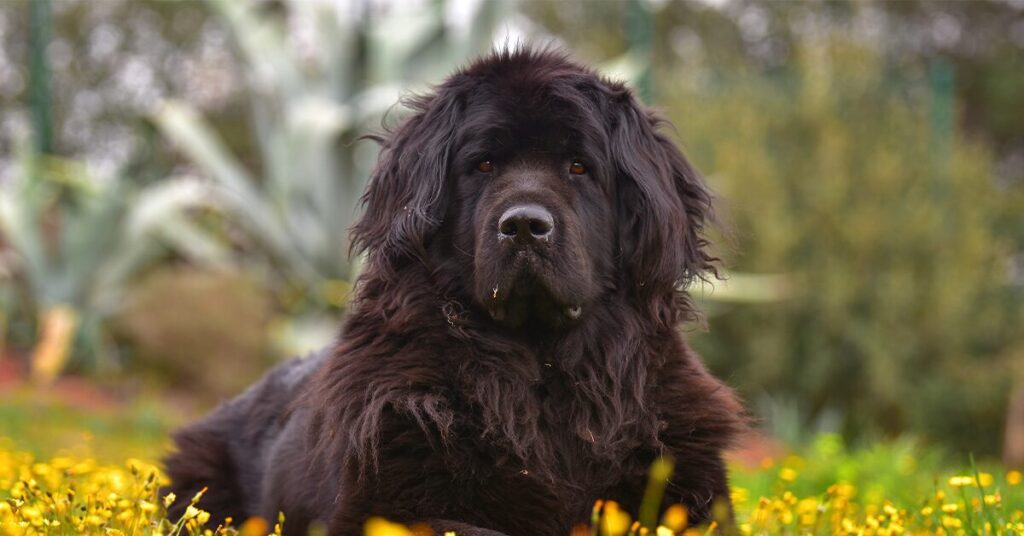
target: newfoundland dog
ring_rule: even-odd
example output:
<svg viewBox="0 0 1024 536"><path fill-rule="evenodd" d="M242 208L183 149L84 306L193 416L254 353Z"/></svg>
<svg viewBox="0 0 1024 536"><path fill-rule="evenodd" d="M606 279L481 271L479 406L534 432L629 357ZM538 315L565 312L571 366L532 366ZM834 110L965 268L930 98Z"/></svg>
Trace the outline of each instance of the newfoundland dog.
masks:
<svg viewBox="0 0 1024 536"><path fill-rule="evenodd" d="M712 200L698 173L659 127L665 121L642 106L628 88L550 50L521 49L491 54L452 75L429 94L410 98L411 116L379 139L383 149L364 198L364 213L352 230L354 249L368 256L338 342L321 353L278 366L243 394L175 434L176 452L165 461L177 501L170 513L180 513L197 490L209 488L198 504L216 519L286 515L285 532L302 535L313 522L323 523L331 535L359 535L368 517L377 516L461 535L565 535L588 519L595 499L614 500L629 508L641 505L651 463L664 456L675 460L675 472L666 484L662 507L682 503L692 524L709 521L715 503L729 512L727 475L722 453L743 426L742 408L730 389L709 374L681 335L680 324L695 314L683 290L688 282L716 269L703 234Z"/></svg>

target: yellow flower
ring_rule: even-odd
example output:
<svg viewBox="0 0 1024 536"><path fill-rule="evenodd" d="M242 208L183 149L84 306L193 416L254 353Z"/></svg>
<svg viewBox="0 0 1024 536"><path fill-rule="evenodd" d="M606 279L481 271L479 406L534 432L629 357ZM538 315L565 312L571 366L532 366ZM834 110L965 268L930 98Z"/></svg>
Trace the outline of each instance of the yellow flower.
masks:
<svg viewBox="0 0 1024 536"><path fill-rule="evenodd" d="M853 498L856 492L856 487L851 484L844 482L834 484L827 489L827 494L848 499Z"/></svg>
<svg viewBox="0 0 1024 536"><path fill-rule="evenodd" d="M601 529L601 534L605 536L618 536L626 533L631 523L631 518L628 513L622 510L615 501L608 501L604 506L602 520L600 525Z"/></svg>
<svg viewBox="0 0 1024 536"><path fill-rule="evenodd" d="M942 521L943 526L950 528L960 528L962 525L962 521L958 518L950 516L943 516Z"/></svg>
<svg viewBox="0 0 1024 536"><path fill-rule="evenodd" d="M1022 481L1022 472L1015 470L1010 470L1006 475L1006 481L1010 486L1014 486L1019 485Z"/></svg>
<svg viewBox="0 0 1024 536"><path fill-rule="evenodd" d="M799 501L796 508L798 513L803 514L812 514L817 512L819 504L817 499L810 498L806 498Z"/></svg>
<svg viewBox="0 0 1024 536"><path fill-rule="evenodd" d="M208 490L208 487L204 487L196 493L193 497L189 503L195 505Z"/></svg>
<svg viewBox="0 0 1024 536"><path fill-rule="evenodd" d="M746 504L749 498L749 492L745 488L734 486L730 492L730 497L734 505L741 505Z"/></svg>
<svg viewBox="0 0 1024 536"><path fill-rule="evenodd" d="M688 518L685 507L680 504L674 504L666 510L662 520L662 524L675 532L680 532L686 527Z"/></svg>
<svg viewBox="0 0 1024 536"><path fill-rule="evenodd" d="M245 521L239 529L239 534L242 536L265 536L269 528L267 521L260 517L251 517Z"/></svg>
<svg viewBox="0 0 1024 536"><path fill-rule="evenodd" d="M798 475L797 471L789 467L785 467L779 471L779 478L786 482L791 482L795 480Z"/></svg>
<svg viewBox="0 0 1024 536"><path fill-rule="evenodd" d="M960 487L975 486L975 480L973 476L954 476L949 479L949 486L958 488Z"/></svg>
<svg viewBox="0 0 1024 536"><path fill-rule="evenodd" d="M402 525L388 521L379 517L372 517L365 523L364 530L365 536L413 536L412 532Z"/></svg>

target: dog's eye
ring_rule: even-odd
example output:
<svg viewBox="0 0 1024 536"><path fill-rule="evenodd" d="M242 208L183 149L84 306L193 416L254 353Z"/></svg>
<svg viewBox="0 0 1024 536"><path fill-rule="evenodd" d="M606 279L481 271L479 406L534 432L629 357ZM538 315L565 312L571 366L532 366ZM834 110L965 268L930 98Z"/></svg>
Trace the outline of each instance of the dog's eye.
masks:
<svg viewBox="0 0 1024 536"><path fill-rule="evenodd" d="M484 173L490 173L494 171L494 166L492 162L488 160L485 160L478 163L477 167L477 171Z"/></svg>
<svg viewBox="0 0 1024 536"><path fill-rule="evenodd" d="M577 161L573 161L570 165L569 170L571 174L576 175L581 175L586 173L586 168L581 162Z"/></svg>

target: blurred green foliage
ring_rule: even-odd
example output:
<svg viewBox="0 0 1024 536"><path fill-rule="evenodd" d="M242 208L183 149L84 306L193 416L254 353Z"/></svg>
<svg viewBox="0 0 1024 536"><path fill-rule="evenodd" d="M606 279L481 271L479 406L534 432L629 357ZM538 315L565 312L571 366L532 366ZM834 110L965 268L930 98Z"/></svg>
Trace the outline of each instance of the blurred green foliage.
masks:
<svg viewBox="0 0 1024 536"><path fill-rule="evenodd" d="M97 177L76 162L38 154L22 143L12 177L0 187L0 231L6 251L0 271L0 286L6 298L7 342L23 343L45 337L45 324L59 309L70 324L67 340L57 342L56 362L45 364L34 362L32 367L57 368L42 373L44 377L55 375L68 359L76 360L81 369L107 371L117 367L116 350L110 343L105 322L121 308L128 287L142 270L165 259L172 252L203 265L224 260L221 246L209 239L186 214L207 205L208 189L195 181L169 180L141 188L122 176Z"/></svg>
<svg viewBox="0 0 1024 536"><path fill-rule="evenodd" d="M785 273L791 285L791 296L777 303L713 308L710 333L696 338L711 366L740 386L755 403L764 395L797 401L806 426L828 412L837 415L841 430L853 435L911 430L974 452L997 453L1008 391L1024 356L1024 299L1008 263L1024 225L1024 196L993 181L991 153L983 145L942 124L943 89L927 67L893 72L875 51L843 41L831 40L801 47L792 67L771 77L741 73L695 81L682 78L668 106L689 151L721 196L720 207L735 239L729 265L743 271Z"/></svg>
<svg viewBox="0 0 1024 536"><path fill-rule="evenodd" d="M964 450L990 454L999 448L1009 388L1024 381L1024 216L1024 10L1010 2L662 2L654 1L518 2L321 2L309 0L185 3L69 0L53 3L52 44L34 31L28 3L0 3L0 248L0 328L9 348L28 355L46 342L42 326L50 311L70 311L74 324L78 370L111 370L122 355L180 383L200 385L202 356L223 354L226 372L243 361L259 367L269 352L252 350L270 338L287 352L322 344L333 336L359 262L346 256L348 231L377 148L357 137L376 130L402 91L419 91L494 42L563 42L582 59L635 83L639 94L671 117L687 152L717 191L725 232L717 241L735 278L695 291L708 314L710 330L692 337L714 370L742 391L759 417L779 436L804 443L818 431L831 429L861 440L910 431ZM34 116L37 132L52 128L51 154L14 148ZM32 109L33 93L44 70L53 77L47 110ZM215 340L231 318L245 324L234 341ZM228 390L220 371L202 389ZM265 288L270 304L254 297Z"/></svg>

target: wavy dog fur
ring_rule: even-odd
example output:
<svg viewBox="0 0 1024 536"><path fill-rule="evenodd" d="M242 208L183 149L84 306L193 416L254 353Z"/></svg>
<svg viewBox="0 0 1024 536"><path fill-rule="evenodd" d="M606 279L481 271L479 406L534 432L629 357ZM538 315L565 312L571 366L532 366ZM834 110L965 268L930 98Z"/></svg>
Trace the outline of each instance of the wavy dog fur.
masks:
<svg viewBox="0 0 1024 536"><path fill-rule="evenodd" d="M696 316L683 288L693 279L716 270L703 231L710 218L711 197L697 172L659 128L665 121L640 105L629 90L554 51L523 49L492 54L459 71L430 93L407 100L413 115L379 138L384 148L364 198L365 212L352 231L354 250L369 255L337 345L313 357L282 365L237 399L176 434L177 452L166 461L178 509L203 485L211 490L199 504L217 517L286 514L288 533L301 534L313 520L325 523L331 534L358 534L369 515L469 534L563 535L587 519L594 499L613 499L628 507L639 506L651 462L668 455L677 463L663 502L685 504L692 522L708 521L715 501L728 505L728 486L722 453L744 426L741 406L730 390L708 373L680 334L679 324ZM491 241L489 210L519 192L522 181L544 175L562 146L587 163L586 183L576 176L550 182L551 211L561 233L554 247L536 253L553 318L568 304L584 311L577 320L533 324L537 300L525 299L525 325L505 325L490 309L507 292L514 301L522 286L492 285L510 265ZM484 157L526 169L522 174L479 177L467 169Z"/></svg>

